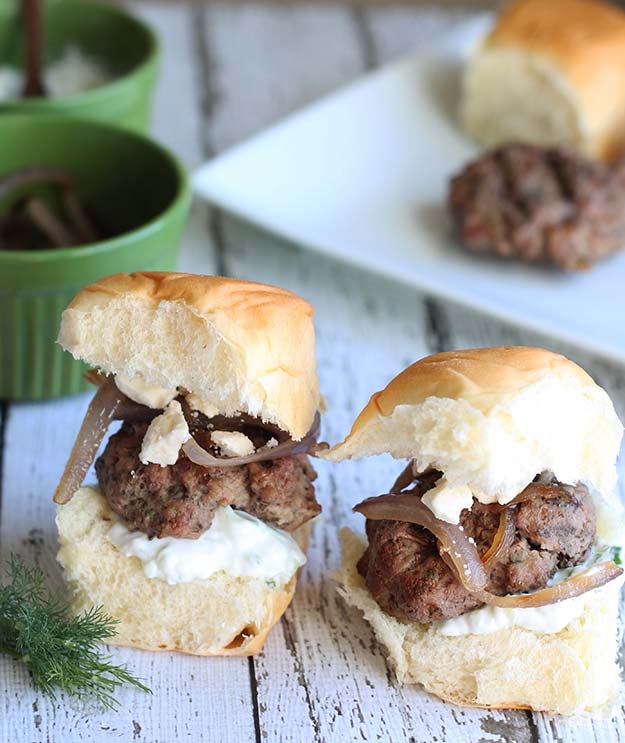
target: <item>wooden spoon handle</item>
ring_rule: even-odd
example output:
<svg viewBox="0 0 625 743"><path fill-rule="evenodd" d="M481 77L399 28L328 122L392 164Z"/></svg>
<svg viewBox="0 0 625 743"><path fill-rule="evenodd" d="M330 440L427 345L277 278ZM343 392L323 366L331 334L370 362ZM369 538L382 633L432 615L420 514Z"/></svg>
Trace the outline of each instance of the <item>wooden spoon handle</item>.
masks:
<svg viewBox="0 0 625 743"><path fill-rule="evenodd" d="M46 92L41 75L42 39L42 29L40 0L22 0L22 12L25 35L25 80L23 92L24 97L45 96Z"/></svg>

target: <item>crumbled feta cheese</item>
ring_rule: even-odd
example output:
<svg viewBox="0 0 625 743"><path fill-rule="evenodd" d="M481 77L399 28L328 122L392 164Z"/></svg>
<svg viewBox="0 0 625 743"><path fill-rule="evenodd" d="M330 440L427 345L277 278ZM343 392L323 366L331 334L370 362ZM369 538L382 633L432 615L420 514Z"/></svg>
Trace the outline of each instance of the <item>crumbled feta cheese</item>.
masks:
<svg viewBox="0 0 625 743"><path fill-rule="evenodd" d="M189 408L194 411L198 411L206 416L206 417L211 418L216 416L220 413L219 409L201 398L197 395L193 393L188 393L185 398Z"/></svg>
<svg viewBox="0 0 625 743"><path fill-rule="evenodd" d="M473 495L468 486L464 485L455 487L451 487L444 476L437 481L434 488L425 493L422 499L423 503L433 512L436 517L445 522L455 524L459 523L461 511L467 508L472 508Z"/></svg>
<svg viewBox="0 0 625 743"><path fill-rule="evenodd" d="M255 452L255 448L253 443L245 434L235 431L213 431L211 434L212 441L220 448L222 453L226 456L233 457L238 457L249 456Z"/></svg>
<svg viewBox="0 0 625 743"><path fill-rule="evenodd" d="M275 448L278 444L279 443L277 439L273 437L269 439L265 445L266 448Z"/></svg>
<svg viewBox="0 0 625 743"><path fill-rule="evenodd" d="M176 389L168 389L152 384L146 383L142 378L138 376L131 379L121 374L115 375L115 383L119 390L132 400L138 403L154 409L160 409L164 408L176 397L178 393Z"/></svg>
<svg viewBox="0 0 625 743"><path fill-rule="evenodd" d="M163 413L152 420L145 434L139 458L143 464L153 463L158 464L162 467L175 464L178 459L180 449L183 443L189 439L189 430L179 402L172 400Z"/></svg>
<svg viewBox="0 0 625 743"><path fill-rule="evenodd" d="M102 85L113 79L111 73L99 60L88 55L75 46L67 46L60 57L46 67L43 71L44 81L49 94L53 96L61 96L79 93ZM24 85L24 73L22 69L9 65L0 65L0 101L18 98L22 95L22 89Z"/></svg>

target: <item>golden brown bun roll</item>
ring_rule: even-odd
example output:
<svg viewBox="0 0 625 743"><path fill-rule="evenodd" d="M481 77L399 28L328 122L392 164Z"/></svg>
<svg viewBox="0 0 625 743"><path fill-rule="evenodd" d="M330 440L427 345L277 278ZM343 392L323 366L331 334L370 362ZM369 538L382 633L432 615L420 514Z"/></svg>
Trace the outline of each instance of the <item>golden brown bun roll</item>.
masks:
<svg viewBox="0 0 625 743"><path fill-rule="evenodd" d="M228 278L177 273L140 272L110 276L82 289L64 312L58 342L73 355L108 373L119 373L128 378L141 377L145 382L165 388L183 388L201 398L224 415L247 413L277 425L299 440L309 429L319 405L312 306L297 295L276 287Z"/></svg>
<svg viewBox="0 0 625 743"><path fill-rule="evenodd" d="M465 71L461 115L462 125L471 136L484 146L496 146L511 142L524 142L542 145L570 145L591 156L609 159L625 150L625 13L614 6L597 0L519 0L504 8L492 30L470 60Z"/></svg>
<svg viewBox="0 0 625 743"><path fill-rule="evenodd" d="M374 394L354 423L348 437L320 456L335 461L388 453L397 458L413 458L420 472L432 468L442 471L451 487L467 485L481 502L508 502L541 472L551 470L560 481L568 483L585 482L594 494L610 499L616 480L615 464L620 446L622 427L609 397L579 366L562 356L543 349L526 347L497 347L440 353L419 360L397 376L381 391Z"/></svg>

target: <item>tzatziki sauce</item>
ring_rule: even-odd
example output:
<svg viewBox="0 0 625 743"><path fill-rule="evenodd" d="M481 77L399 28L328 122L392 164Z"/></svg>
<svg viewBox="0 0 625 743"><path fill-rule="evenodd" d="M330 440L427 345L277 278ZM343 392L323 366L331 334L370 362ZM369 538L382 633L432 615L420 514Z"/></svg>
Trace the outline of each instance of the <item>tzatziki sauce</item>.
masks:
<svg viewBox="0 0 625 743"><path fill-rule="evenodd" d="M304 554L291 535L264 522L244 512L235 510L228 506L221 506L215 512L214 519L209 529L196 539L169 537L151 539L141 531L130 531L122 521L116 521L108 533L108 539L125 555L139 558L147 577L166 581L170 585L179 583L202 582L221 570L234 577L249 577L260 578L277 587L285 585L306 561Z"/></svg>

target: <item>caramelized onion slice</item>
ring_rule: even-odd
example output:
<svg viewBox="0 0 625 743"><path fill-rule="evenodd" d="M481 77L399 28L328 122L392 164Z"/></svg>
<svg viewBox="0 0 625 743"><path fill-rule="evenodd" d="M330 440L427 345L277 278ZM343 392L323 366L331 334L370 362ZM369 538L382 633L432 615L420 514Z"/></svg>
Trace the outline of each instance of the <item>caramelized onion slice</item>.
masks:
<svg viewBox="0 0 625 743"><path fill-rule="evenodd" d="M397 478L390 491L393 494L397 494L411 485L417 478L417 473L415 473L414 462L412 459Z"/></svg>
<svg viewBox="0 0 625 743"><path fill-rule="evenodd" d="M482 561L484 565L488 566L506 557L514 539L516 529L513 517L513 509L509 507L501 511L499 525L492 543L487 551L482 557Z"/></svg>
<svg viewBox="0 0 625 743"><path fill-rule="evenodd" d="M119 408L126 398L117 388L112 378L108 378L100 385L89 405L62 476L54 494L54 502L61 504L67 503L81 485L95 457L101 442L113 420L116 418Z"/></svg>
<svg viewBox="0 0 625 743"><path fill-rule="evenodd" d="M194 463L206 467L234 467L256 462L271 460L303 453L310 453L315 445L320 430L320 416L317 412L311 428L305 436L299 441L288 439L273 447L261 447L251 455L239 457L218 457L205 450L193 437L183 444L182 448L186 456Z"/></svg>
<svg viewBox="0 0 625 743"><path fill-rule="evenodd" d="M576 597L601 586L617 578L623 573L623 569L611 561L594 564L561 582L536 591L532 593L500 596L484 591L474 592L475 597L487 604L507 608L532 608L550 605L568 599Z"/></svg>
<svg viewBox="0 0 625 743"><path fill-rule="evenodd" d="M447 523L437 518L416 493L410 491L399 494L391 494L370 498L355 506L353 510L360 513L368 519L405 521L419 525L429 530L440 541L440 551L449 559L458 575L462 576L462 583L472 593L482 591L487 583L487 575L475 545L469 541L458 525Z"/></svg>

